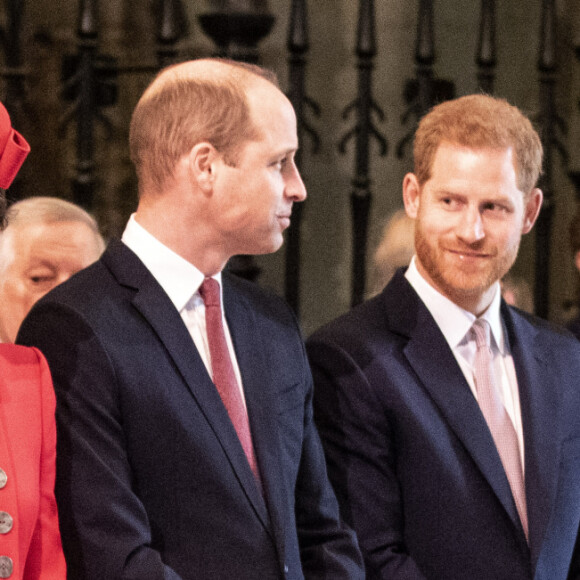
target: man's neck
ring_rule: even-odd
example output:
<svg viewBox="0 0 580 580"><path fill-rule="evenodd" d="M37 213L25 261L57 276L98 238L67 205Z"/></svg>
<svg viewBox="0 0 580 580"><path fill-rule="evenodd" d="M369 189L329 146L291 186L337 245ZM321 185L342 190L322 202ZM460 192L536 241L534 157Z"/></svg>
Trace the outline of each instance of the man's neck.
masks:
<svg viewBox="0 0 580 580"><path fill-rule="evenodd" d="M217 245L203 243L208 238L204 234L202 225L194 227L185 226L185 221L178 216L171 216L165 211L157 213L150 210L142 210L138 209L134 216L137 223L168 248L192 264L206 276L212 276L223 270L230 256L225 256L223 250Z"/></svg>

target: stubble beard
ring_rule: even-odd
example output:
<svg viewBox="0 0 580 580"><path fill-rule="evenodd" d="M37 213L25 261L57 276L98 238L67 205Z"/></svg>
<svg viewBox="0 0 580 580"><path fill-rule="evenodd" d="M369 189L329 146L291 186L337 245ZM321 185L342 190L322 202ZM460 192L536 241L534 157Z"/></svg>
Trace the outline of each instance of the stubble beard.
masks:
<svg viewBox="0 0 580 580"><path fill-rule="evenodd" d="M496 256L489 259L487 266L479 271L466 272L456 265L452 264L445 250L440 248L438 239L433 245L423 232L419 220L415 225L415 246L418 261L429 277L431 283L440 292L456 304L469 310L469 306L479 301L491 287L509 271L513 265L517 256L519 248L519 240L500 255L496 251Z"/></svg>

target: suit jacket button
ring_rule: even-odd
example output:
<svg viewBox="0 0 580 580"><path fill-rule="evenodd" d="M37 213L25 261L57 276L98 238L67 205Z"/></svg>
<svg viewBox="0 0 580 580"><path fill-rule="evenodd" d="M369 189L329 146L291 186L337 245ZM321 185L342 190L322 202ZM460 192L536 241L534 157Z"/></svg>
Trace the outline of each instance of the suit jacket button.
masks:
<svg viewBox="0 0 580 580"><path fill-rule="evenodd" d="M12 530L13 524L13 519L8 512L0 511L0 534L6 534Z"/></svg>
<svg viewBox="0 0 580 580"><path fill-rule="evenodd" d="M0 489L4 488L7 482L7 476L4 470L0 468Z"/></svg>
<svg viewBox="0 0 580 580"><path fill-rule="evenodd" d="M0 556L0 578L4 579L8 578L12 575L13 569L13 562L11 558L7 556Z"/></svg>
<svg viewBox="0 0 580 580"><path fill-rule="evenodd" d="M286 576L289 572L289 568L288 565L284 565L284 573Z"/></svg>

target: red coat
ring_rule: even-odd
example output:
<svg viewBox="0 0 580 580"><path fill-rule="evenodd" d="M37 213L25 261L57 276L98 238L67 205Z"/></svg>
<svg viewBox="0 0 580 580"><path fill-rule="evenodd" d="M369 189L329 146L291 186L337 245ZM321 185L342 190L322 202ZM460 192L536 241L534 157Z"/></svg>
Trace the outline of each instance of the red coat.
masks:
<svg viewBox="0 0 580 580"><path fill-rule="evenodd" d="M50 580L65 579L66 572L59 532L57 512L54 494L56 442L56 432L54 415L55 401L51 378L45 359L38 350L14 345L0 344L0 470L0 547L0 566L12 566L11 580Z"/></svg>

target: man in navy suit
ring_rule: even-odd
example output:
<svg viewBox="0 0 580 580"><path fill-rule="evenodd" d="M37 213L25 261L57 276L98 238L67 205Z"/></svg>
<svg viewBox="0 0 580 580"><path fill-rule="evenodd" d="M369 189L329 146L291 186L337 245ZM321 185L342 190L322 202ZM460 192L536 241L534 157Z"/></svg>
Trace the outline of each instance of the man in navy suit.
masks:
<svg viewBox="0 0 580 580"><path fill-rule="evenodd" d="M315 417L326 451L329 473L345 518L357 532L369 579L506 580L578 578L578 554L574 553L580 518L580 347L570 335L507 305L501 298L499 281L514 263L522 234L529 233L540 211L543 193L535 187L541 167L542 149L539 137L521 112L504 101L475 94L439 105L421 120L414 141L415 171L404 176L403 197L407 214L415 220L415 255L406 271L400 270L382 293L314 333L307 343L315 385ZM477 346L478 329L489 340Z"/></svg>
<svg viewBox="0 0 580 580"><path fill-rule="evenodd" d="M282 245L282 233L289 225L293 203L302 201L307 195L293 158L297 149L296 119L291 104L264 69L227 61L207 59L180 64L162 71L141 97L130 124L130 149L139 179L139 204L120 241L112 242L100 261L42 299L23 323L18 342L40 346L49 361L57 394L58 452L56 490L64 548L71 579L233 579L238 580L363 578L362 559L353 533L340 522L337 502L327 477L322 447L313 423L311 374L295 317L282 300L222 270L232 255L272 253ZM218 283L225 311L209 322L210 301L200 286ZM215 320L219 321L222 351L214 349ZM232 389L221 391L218 371Z"/></svg>

